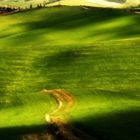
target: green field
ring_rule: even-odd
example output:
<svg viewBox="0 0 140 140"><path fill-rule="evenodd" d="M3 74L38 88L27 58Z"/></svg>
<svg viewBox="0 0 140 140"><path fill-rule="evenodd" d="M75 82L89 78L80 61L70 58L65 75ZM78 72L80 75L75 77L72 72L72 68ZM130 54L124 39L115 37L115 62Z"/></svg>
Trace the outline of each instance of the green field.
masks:
<svg viewBox="0 0 140 140"><path fill-rule="evenodd" d="M126 2L124 3L120 3L122 4L118 3L122 0L112 0L112 2L108 0L59 0L61 1L53 0L24 0L26 1L22 0L1 0L0 2L0 6L12 6L24 8L30 8L30 4L32 4L33 7L37 7L37 5L41 3L42 4L46 3L46 5L44 5L49 7L52 6L61 5L74 6L78 6L83 5L97 7L110 7L119 8L132 7L137 6L139 2L138 1L140 0L126 0ZM108 1L110 2L107 2ZM117 3L114 3L115 2Z"/></svg>
<svg viewBox="0 0 140 140"><path fill-rule="evenodd" d="M97 137L102 140L139 140L140 108L140 30L139 26L140 20L140 15L129 13L123 10L93 8L85 9L78 7L54 7L28 11L0 17L0 103L0 139L13 140L18 139L18 136L29 131L32 132L38 129L43 129L46 124L44 117L45 113L53 110L56 106L55 101L50 97L40 92L45 88L50 89L63 88L75 97L75 105L70 113L65 115L68 122L74 126L81 129L89 134Z"/></svg>

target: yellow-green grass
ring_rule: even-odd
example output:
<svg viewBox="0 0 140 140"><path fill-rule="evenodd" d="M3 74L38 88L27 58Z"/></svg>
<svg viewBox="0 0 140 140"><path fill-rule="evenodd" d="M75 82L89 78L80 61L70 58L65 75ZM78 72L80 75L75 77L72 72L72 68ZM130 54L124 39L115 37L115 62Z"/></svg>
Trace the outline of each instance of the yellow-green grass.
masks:
<svg viewBox="0 0 140 140"><path fill-rule="evenodd" d="M28 11L6 16L1 16L0 30L0 135L4 139L16 139L14 135L21 134L29 129L41 127L46 123L44 117L46 112L51 112L57 105L53 99L40 91L45 88L51 89L62 88L71 93L75 98L75 105L70 113L65 115L69 123L81 129L102 139L113 140L139 140L139 110L140 104L139 100L140 94L140 64L140 32L139 23L140 19L139 15L128 13L122 10L102 9L97 8L89 9L85 9L78 7L58 7ZM11 133L8 138L4 135Z"/></svg>
<svg viewBox="0 0 140 140"><path fill-rule="evenodd" d="M86 0L62 0L58 1L49 3L47 3L49 1L46 1L46 5L46 6L50 7L51 6L61 5L74 6L87 6L106 7L121 8L126 8L132 6L131 2L129 5L125 4L120 5L116 3L116 5L112 5L111 3L106 4L106 1L105 3L103 2L97 3L96 1L90 2ZM25 2L23 1L2 1L0 2L0 6L7 6L5 5L14 6L18 6L22 8L29 8L31 3L33 7L35 7L39 4L41 3L42 5L44 2L44 0L34 0L32 1Z"/></svg>
<svg viewBox="0 0 140 140"><path fill-rule="evenodd" d="M35 7L39 4L42 3L40 4L44 4L45 1L47 7L48 6L53 6L60 5L75 6L86 6L101 7L107 7L120 8L124 8L133 7L137 6L139 2L137 1L132 0L134 1L132 1L121 4L120 4L116 2L116 3L115 5L113 1L113 5L110 1L110 4L108 1L108 3L103 1L93 0L94 1L86 0L63 0L57 1L57 0L55 1L57 2L53 1L50 3L49 4L49 0L48 1L46 0L47 1L41 0L25 1L20 0L14 1L10 1L10 0L8 1L2 1L0 2L0 6L18 6L22 8L29 8L31 3L33 7Z"/></svg>

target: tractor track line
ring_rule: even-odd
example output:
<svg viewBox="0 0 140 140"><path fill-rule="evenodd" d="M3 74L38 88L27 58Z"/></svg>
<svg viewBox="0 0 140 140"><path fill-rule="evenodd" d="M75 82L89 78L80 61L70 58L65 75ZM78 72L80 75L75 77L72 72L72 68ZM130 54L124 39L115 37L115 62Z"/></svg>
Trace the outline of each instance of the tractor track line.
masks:
<svg viewBox="0 0 140 140"><path fill-rule="evenodd" d="M63 112L69 112L74 103L74 99L73 96L66 92L62 89L57 89L51 90L43 89L42 92L46 93L53 97L56 101L58 105L57 108L50 113L48 113L45 115L45 119L46 121L51 123L52 121L53 123L53 118L51 117L55 116L55 113L58 113L62 111Z"/></svg>

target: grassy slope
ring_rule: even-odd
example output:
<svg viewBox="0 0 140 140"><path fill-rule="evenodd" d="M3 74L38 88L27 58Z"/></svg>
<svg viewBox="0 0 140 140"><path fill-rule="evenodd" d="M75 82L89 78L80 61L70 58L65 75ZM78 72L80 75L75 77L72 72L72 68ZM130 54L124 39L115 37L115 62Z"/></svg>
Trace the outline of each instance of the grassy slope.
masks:
<svg viewBox="0 0 140 140"><path fill-rule="evenodd" d="M54 2L50 4L49 4L45 6L52 6L61 4L62 5L76 6L83 5L90 6L105 7L115 7L113 8L117 7L119 8L123 7L121 8L128 6L126 5L115 5L117 6L110 4L106 5L108 4L102 2L98 3L95 1L96 2L91 2L84 0L62 0L59 2ZM43 5L44 1L45 0L36 0L34 1L25 2L21 1L16 2L10 1L4 1L0 2L0 4L1 6L6 5L19 6L23 8L28 7L29 9L31 3L33 6L34 7L36 7L38 3L42 3ZM129 5L130 7L130 4Z"/></svg>
<svg viewBox="0 0 140 140"><path fill-rule="evenodd" d="M140 45L140 31L139 24L140 16L120 11L104 9L90 9L86 10L78 7L64 7L62 8L52 8L29 11L12 15L0 17L1 20L0 25L0 86L0 133L8 133L7 131L9 127L14 127L13 130L19 127L24 129L24 126L30 126L34 127L45 123L44 119L44 115L47 111L51 111L55 105L53 100L39 92L44 88L49 88L53 89L58 88L63 88L73 94L76 99L76 103L71 113L67 117L70 123L78 127L82 128L89 133L94 133L108 140L139 140L139 134L139 107L140 64ZM8 101L8 103L3 103L3 101Z"/></svg>

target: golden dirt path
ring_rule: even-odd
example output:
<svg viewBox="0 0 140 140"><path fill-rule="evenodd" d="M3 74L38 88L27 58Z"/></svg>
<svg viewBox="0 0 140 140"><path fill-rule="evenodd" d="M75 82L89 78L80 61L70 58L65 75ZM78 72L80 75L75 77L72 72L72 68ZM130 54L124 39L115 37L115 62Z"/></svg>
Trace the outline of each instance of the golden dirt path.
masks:
<svg viewBox="0 0 140 140"><path fill-rule="evenodd" d="M53 97L56 101L58 105L57 108L50 113L45 114L45 120L49 123L50 123L49 127L45 132L37 134L29 134L22 136L22 140L97 140L97 139L78 129L73 127L69 124L68 123L63 121L62 118L63 113L68 113L74 104L74 97L70 94L64 90L62 89L55 89L53 90L43 89L42 92ZM62 115L58 115L59 113L62 114Z"/></svg>
<svg viewBox="0 0 140 140"><path fill-rule="evenodd" d="M8 12L4 11L6 12L0 12L0 16L4 16L13 14L19 12L19 10L15 10L15 11Z"/></svg>
<svg viewBox="0 0 140 140"><path fill-rule="evenodd" d="M70 94L64 90L62 89L57 89L51 90L45 89L41 91L51 96L56 100L58 104L57 108L50 113L47 113L45 116L45 120L51 124L51 126L55 129L52 131L52 135L58 137L62 139L60 140L97 140L97 139L92 137L84 132L76 128L74 128L69 124L63 121L57 114L59 113L63 115L63 113L68 113L74 104L74 97Z"/></svg>
<svg viewBox="0 0 140 140"><path fill-rule="evenodd" d="M72 107L74 104L74 99L72 95L71 95L67 92L62 89L58 89L50 90L44 89L42 92L46 93L50 95L57 101L58 105L58 107L50 113L47 113L45 116L46 121L51 123L52 121L53 123L54 118L53 118L54 116L57 117L57 115L55 116L56 113L63 112L61 113L65 112L65 113L69 112Z"/></svg>

